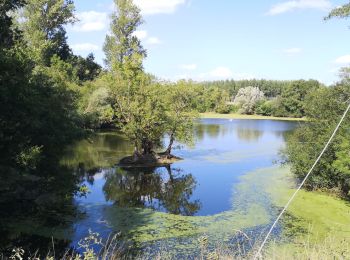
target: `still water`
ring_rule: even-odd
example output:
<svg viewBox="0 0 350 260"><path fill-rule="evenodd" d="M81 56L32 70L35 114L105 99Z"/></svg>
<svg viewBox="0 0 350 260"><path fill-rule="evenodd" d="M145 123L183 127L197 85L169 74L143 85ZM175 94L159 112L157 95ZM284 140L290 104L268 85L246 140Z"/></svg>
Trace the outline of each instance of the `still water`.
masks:
<svg viewBox="0 0 350 260"><path fill-rule="evenodd" d="M193 243L202 235L207 235L215 242L219 239L224 239L228 242L238 229L259 233L269 224L273 216L277 214L270 194L264 190L268 185L261 185L277 174L284 175L286 170L281 169L273 162L278 161L280 150L284 147L286 135L296 127L297 123L280 121L256 120L203 119L196 126L195 143L191 146L180 146L173 152L184 159L168 168L127 170L113 166L122 157L133 152L129 142L116 133L102 133L87 141L83 141L75 145L64 161L68 165L79 165L79 171L86 171L86 185L91 192L85 197L76 199L79 206L85 213L84 218L74 224L73 246L77 246L77 241L88 234L89 228L105 237L112 231L120 231L134 241L142 248L149 247L153 249L161 244L172 245L171 249L178 253L190 254L196 247Z"/></svg>
<svg viewBox="0 0 350 260"><path fill-rule="evenodd" d="M179 145L172 153L185 159L168 167L153 169L121 169L115 165L121 158L132 153L134 147L118 132L102 132L88 139L72 145L60 163L69 168L72 174L82 176L81 181L90 190L86 196L76 196L73 203L81 214L72 220L70 227L56 227L45 231L31 230L25 231L48 237L52 235L66 239L70 247L79 248L78 241L89 234L89 229L100 234L104 239L114 232L120 233L121 238L133 242L133 247L139 248L139 254L147 254L151 257L161 248L178 257L188 257L198 254L198 237L208 236L209 245L214 247L219 243L229 246L236 243L238 229L255 239L271 224L279 209L275 206L275 198L279 196L275 191L276 179L279 184L292 185L288 169L279 167L276 163L279 159L279 153L285 144L286 136L299 124L294 122L261 120L203 119L196 124L194 145ZM278 227L275 235L277 235L282 227Z"/></svg>

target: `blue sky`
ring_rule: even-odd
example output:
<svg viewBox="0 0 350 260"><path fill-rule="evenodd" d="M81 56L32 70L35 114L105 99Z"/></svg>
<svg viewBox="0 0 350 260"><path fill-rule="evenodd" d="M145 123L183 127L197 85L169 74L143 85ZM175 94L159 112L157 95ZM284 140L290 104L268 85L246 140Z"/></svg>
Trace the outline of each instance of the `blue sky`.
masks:
<svg viewBox="0 0 350 260"><path fill-rule="evenodd" d="M133 0L141 8L145 22L136 33L149 53L145 63L145 70L163 79L175 80L183 78L191 78L195 80L238 79L260 78L273 79L316 79L328 84L337 81L339 68L350 64L350 23L346 20L331 20L324 23L323 18L331 8L344 4L346 0L293 0L289 1L277 0L245 1L214 0ZM92 51L98 62L104 64L102 46L109 28L109 16L113 9L113 0L75 0L77 16L80 21L73 26L68 26L68 40L75 53L85 56Z"/></svg>

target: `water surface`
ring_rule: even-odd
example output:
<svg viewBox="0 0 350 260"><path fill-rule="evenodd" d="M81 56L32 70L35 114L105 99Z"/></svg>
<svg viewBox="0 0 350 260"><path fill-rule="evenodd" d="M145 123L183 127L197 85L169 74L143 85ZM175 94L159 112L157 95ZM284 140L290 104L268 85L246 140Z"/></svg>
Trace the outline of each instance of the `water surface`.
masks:
<svg viewBox="0 0 350 260"><path fill-rule="evenodd" d="M202 235L213 234L213 240L223 238L229 241L237 229L259 232L269 224L276 211L261 179L269 180L273 174L283 174L287 171L280 168L273 163L279 159L279 151L284 147L286 135L298 125L294 122L255 120L202 119L196 126L194 146L181 146L173 152L184 159L167 168L126 170L112 165L119 159L132 152L132 148L127 140L123 139L121 135L112 132L99 134L90 140L77 143L65 161L65 164L80 165L79 171L85 171L87 176L86 184L91 192L86 198L77 198L78 206L87 213L82 220L75 223L75 231L72 244L76 246L76 241L86 235L88 227L105 236L112 231L120 231L141 246L157 247L159 243L169 244L169 240L180 251L189 252L186 247ZM261 176L255 176L253 181L243 177L261 170ZM228 226L233 228L227 230Z"/></svg>
<svg viewBox="0 0 350 260"><path fill-rule="evenodd" d="M141 254L148 252L150 258L161 248L167 247L172 254L178 257L190 257L198 254L198 237L208 236L210 246L215 246L218 242L230 246L236 245L238 230L243 231L255 240L271 223L278 213L271 190L275 189L276 180L291 186L292 182L288 177L288 169L277 166L274 162L279 159L279 151L284 147L286 136L299 124L295 122L258 120L201 119L195 126L195 143L190 146L177 145L173 153L185 159L168 167L125 169L115 166L119 159L132 153L134 147L119 133L114 131L102 132L72 145L67 151L61 162L67 173L78 178L90 190L86 196L75 196L70 207L78 213L75 217L68 217L68 213L61 213L63 218L69 219L68 225L54 225L39 217L30 221L24 216L15 222L17 226L9 229L17 229L16 241L25 241L24 236L32 241L39 240L33 245L40 247L41 239L54 237L66 242L61 244L63 249L68 246L79 248L78 241L88 235L89 229L106 238L113 232L120 232L120 239L131 241ZM276 231L277 236L280 230L280 226Z"/></svg>

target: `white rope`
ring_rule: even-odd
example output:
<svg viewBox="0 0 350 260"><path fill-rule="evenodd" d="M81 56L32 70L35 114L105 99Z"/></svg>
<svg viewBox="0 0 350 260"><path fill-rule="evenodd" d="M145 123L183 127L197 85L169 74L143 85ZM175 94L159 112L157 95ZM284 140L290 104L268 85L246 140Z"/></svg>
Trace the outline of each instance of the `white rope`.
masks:
<svg viewBox="0 0 350 260"><path fill-rule="evenodd" d="M260 247L256 254L254 258L254 260L259 259L257 258L262 257L261 252L267 241L273 230L278 222L293 200L308 178L328 147L329 145L332 141L347 114L350 109L350 102L342 117L339 122L330 138L320 154L305 177L297 189L291 197L271 227Z"/></svg>

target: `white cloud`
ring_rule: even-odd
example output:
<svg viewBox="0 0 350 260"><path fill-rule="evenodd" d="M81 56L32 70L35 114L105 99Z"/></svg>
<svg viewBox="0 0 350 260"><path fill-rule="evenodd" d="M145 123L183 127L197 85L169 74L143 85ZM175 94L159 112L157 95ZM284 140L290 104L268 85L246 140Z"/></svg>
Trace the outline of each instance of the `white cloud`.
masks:
<svg viewBox="0 0 350 260"><path fill-rule="evenodd" d="M71 45L72 49L75 51L91 52L94 51L99 50L99 46L95 45L96 44L86 43L82 43L78 44L75 44Z"/></svg>
<svg viewBox="0 0 350 260"><path fill-rule="evenodd" d="M167 14L175 12L178 6L182 5L186 3L186 0L134 0L134 2L141 10L142 14L147 15L158 14L165 13Z"/></svg>
<svg viewBox="0 0 350 260"><path fill-rule="evenodd" d="M283 50L283 52L289 55L293 55L298 54L302 52L302 49L300 48L291 48Z"/></svg>
<svg viewBox="0 0 350 260"><path fill-rule="evenodd" d="M181 69L188 70L196 70L197 68L197 64L184 64L180 66Z"/></svg>
<svg viewBox="0 0 350 260"><path fill-rule="evenodd" d="M338 64L349 64L350 62L350 55L343 55L345 56L338 57L334 62Z"/></svg>
<svg viewBox="0 0 350 260"><path fill-rule="evenodd" d="M156 37L149 37L146 42L147 44L152 45L156 45L161 44L161 41Z"/></svg>
<svg viewBox="0 0 350 260"><path fill-rule="evenodd" d="M308 9L326 10L330 9L332 5L330 1L328 0L291 0L293 1L288 1L279 3L271 7L271 8L267 13L267 15L276 15L280 14L297 10Z"/></svg>
<svg viewBox="0 0 350 260"><path fill-rule="evenodd" d="M83 12L77 13L77 17L80 21L73 25L73 30L76 31L88 32L95 31L102 31L106 29L107 27L108 21L108 17L107 13L102 12L90 11L86 11L88 12Z"/></svg>
<svg viewBox="0 0 350 260"><path fill-rule="evenodd" d="M148 32L145 30L139 30L137 31L136 31L132 34L135 36L140 40L144 41L146 44L151 45L157 45L162 43L159 38L152 36L148 36Z"/></svg>
<svg viewBox="0 0 350 260"><path fill-rule="evenodd" d="M147 38L148 34L146 30L138 30L140 31L136 31L132 34L135 36L140 40L143 40Z"/></svg>

